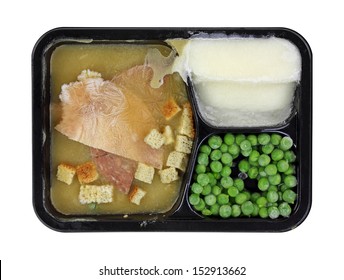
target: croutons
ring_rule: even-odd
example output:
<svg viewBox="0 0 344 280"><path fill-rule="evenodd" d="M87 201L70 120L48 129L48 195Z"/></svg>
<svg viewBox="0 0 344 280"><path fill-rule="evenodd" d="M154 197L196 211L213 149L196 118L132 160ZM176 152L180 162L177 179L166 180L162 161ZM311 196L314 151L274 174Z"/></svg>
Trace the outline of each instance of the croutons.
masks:
<svg viewBox="0 0 344 280"><path fill-rule="evenodd" d="M79 196L79 200L81 204L98 203L98 204L103 203L108 203L112 202L113 198L113 186L111 185L81 185L80 188Z"/></svg>
<svg viewBox="0 0 344 280"><path fill-rule="evenodd" d="M163 114L164 115L166 120L169 120L173 118L177 113L181 111L181 109L178 105L173 98L170 98L164 105L162 110Z"/></svg>
<svg viewBox="0 0 344 280"><path fill-rule="evenodd" d="M68 164L62 163L58 165L57 170L57 175L56 175L58 180L63 182L69 185L72 183L76 171L75 167Z"/></svg>
<svg viewBox="0 0 344 280"><path fill-rule="evenodd" d="M163 145L165 140L163 135L157 130L156 129L152 129L149 133L144 139L144 142L148 144L148 145L154 149L158 149Z"/></svg>
<svg viewBox="0 0 344 280"><path fill-rule="evenodd" d="M182 115L181 118L179 126L178 131L180 134L185 135L193 139L195 135L193 120L193 115L191 107L192 106L188 103L186 103L183 107Z"/></svg>
<svg viewBox="0 0 344 280"><path fill-rule="evenodd" d="M165 126L163 134L164 138L164 144L167 145L174 143L174 137L172 129L168 124L167 126Z"/></svg>
<svg viewBox="0 0 344 280"><path fill-rule="evenodd" d="M162 183L166 184L171 183L171 182L179 179L178 173L176 169L174 167L170 167L159 171L160 178Z"/></svg>
<svg viewBox="0 0 344 280"><path fill-rule="evenodd" d="M175 148L176 151L181 152L186 154L190 154L192 149L193 141L186 136L182 135L177 135L176 139Z"/></svg>
<svg viewBox="0 0 344 280"><path fill-rule="evenodd" d="M177 151L173 151L169 154L166 165L170 167L174 167L179 169L184 172L186 168L187 162L187 155L184 153L182 153Z"/></svg>
<svg viewBox="0 0 344 280"><path fill-rule="evenodd" d="M96 166L93 162L87 162L85 163L77 166L76 169L76 173L80 184L85 184L90 183L98 179L99 175L97 171Z"/></svg>
<svg viewBox="0 0 344 280"><path fill-rule="evenodd" d="M134 186L132 190L130 192L128 196L130 201L131 202L137 205L140 205L141 199L146 195L146 191L145 191L140 188L136 186Z"/></svg>
<svg viewBox="0 0 344 280"><path fill-rule="evenodd" d="M136 179L141 181L147 183L151 184L154 176L154 172L155 172L154 168L143 163L138 163L138 166L134 176L135 178Z"/></svg>

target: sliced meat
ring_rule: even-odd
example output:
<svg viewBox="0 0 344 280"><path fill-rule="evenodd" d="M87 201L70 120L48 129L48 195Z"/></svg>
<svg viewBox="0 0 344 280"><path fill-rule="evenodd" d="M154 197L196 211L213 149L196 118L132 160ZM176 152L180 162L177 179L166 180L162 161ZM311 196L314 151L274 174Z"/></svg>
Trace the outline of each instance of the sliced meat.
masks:
<svg viewBox="0 0 344 280"><path fill-rule="evenodd" d="M152 74L152 71L145 67L134 67L117 76L111 81L105 81L99 77L87 77L79 81L62 86L62 93L59 95L62 102L62 121L54 128L71 139L80 142L88 146L106 151L107 152L139 162L145 163L158 169L161 169L163 165L163 148L157 149L152 148L144 142L144 138L151 130L159 128L156 118L156 114L161 114L159 110L153 109L161 98L162 94L160 90L153 90L150 86L149 82Z"/></svg>
<svg viewBox="0 0 344 280"><path fill-rule="evenodd" d="M108 183L112 183L117 189L126 194L128 194L132 183L137 166L136 162L126 158L113 154L104 151L99 149L91 148L91 154L93 161L96 165L98 171L101 175Z"/></svg>

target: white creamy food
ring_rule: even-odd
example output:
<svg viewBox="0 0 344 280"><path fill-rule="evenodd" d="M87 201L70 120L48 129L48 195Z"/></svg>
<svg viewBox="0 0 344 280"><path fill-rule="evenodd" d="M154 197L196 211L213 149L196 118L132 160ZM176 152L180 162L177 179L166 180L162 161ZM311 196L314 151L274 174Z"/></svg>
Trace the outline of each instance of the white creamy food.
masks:
<svg viewBox="0 0 344 280"><path fill-rule="evenodd" d="M291 112L296 87L300 80L301 74L301 56L297 47L288 40L274 37L266 38L254 38L231 37L227 38L197 38L185 40L183 48L179 48L181 40L173 40L169 42L173 47L175 45L179 55L175 60L172 68L172 72L179 72L185 80L189 77L192 81L201 115L206 121L215 126L259 126L276 125L286 120Z"/></svg>

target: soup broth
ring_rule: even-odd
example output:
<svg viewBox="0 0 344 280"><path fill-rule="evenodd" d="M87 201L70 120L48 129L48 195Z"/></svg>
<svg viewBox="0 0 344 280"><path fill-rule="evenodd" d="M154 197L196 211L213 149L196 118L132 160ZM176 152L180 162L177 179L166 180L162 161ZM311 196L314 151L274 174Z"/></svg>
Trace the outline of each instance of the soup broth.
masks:
<svg viewBox="0 0 344 280"><path fill-rule="evenodd" d="M129 201L128 195L113 187L113 199L111 203L93 204L81 204L79 200L80 183L75 176L70 186L56 178L58 164L64 163L76 166L92 160L90 152L90 147L79 142L70 139L55 129L61 120L62 114L62 106L59 97L62 85L77 81L78 76L83 70L88 69L101 73L103 79L111 81L117 74L136 66L144 65L146 56L149 49L156 48L166 57L172 50L165 46L134 43L119 44L92 44L88 45L74 44L68 44L62 45L55 49L52 55L50 68L51 76L51 168L51 199L56 210L64 214L118 214L147 213L165 213L173 207L180 193L183 174L179 169L179 179L167 184L162 183L157 169L155 169L154 177L151 184L145 183L136 179L132 181L132 186L137 186L146 192L139 206ZM182 109L184 104L188 102L185 84L177 73L166 77L168 82L163 93L163 102L172 98ZM175 138L178 133L178 127L181 117L181 112L168 121L162 117L155 118L160 130L168 124L172 129ZM174 149L174 144L163 145L163 168L166 168L167 157ZM100 185L109 184L100 173L99 178L91 184Z"/></svg>

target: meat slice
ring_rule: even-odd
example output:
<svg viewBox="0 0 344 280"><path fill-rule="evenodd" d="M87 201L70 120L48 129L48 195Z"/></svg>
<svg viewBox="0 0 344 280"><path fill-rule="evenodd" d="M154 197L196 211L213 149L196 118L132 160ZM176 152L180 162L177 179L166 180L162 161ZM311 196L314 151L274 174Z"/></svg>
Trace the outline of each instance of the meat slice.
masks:
<svg viewBox="0 0 344 280"><path fill-rule="evenodd" d="M112 183L117 189L126 194L128 194L132 183L137 166L136 162L126 158L113 154L104 151L99 149L91 148L91 154L93 161L96 165L98 171L102 176L108 183Z"/></svg>
<svg viewBox="0 0 344 280"><path fill-rule="evenodd" d="M159 90L153 90L149 84L151 71L144 67L136 67L126 71L111 81L104 81L100 76L92 77L84 77L78 81L62 87L62 91L60 97L62 104L62 121L54 128L71 139L91 147L103 150L110 153L152 166L161 170L163 163L163 147L159 149L153 149L144 142L144 138L151 130L159 127L155 114L160 113L159 110L153 110L162 94Z"/></svg>

